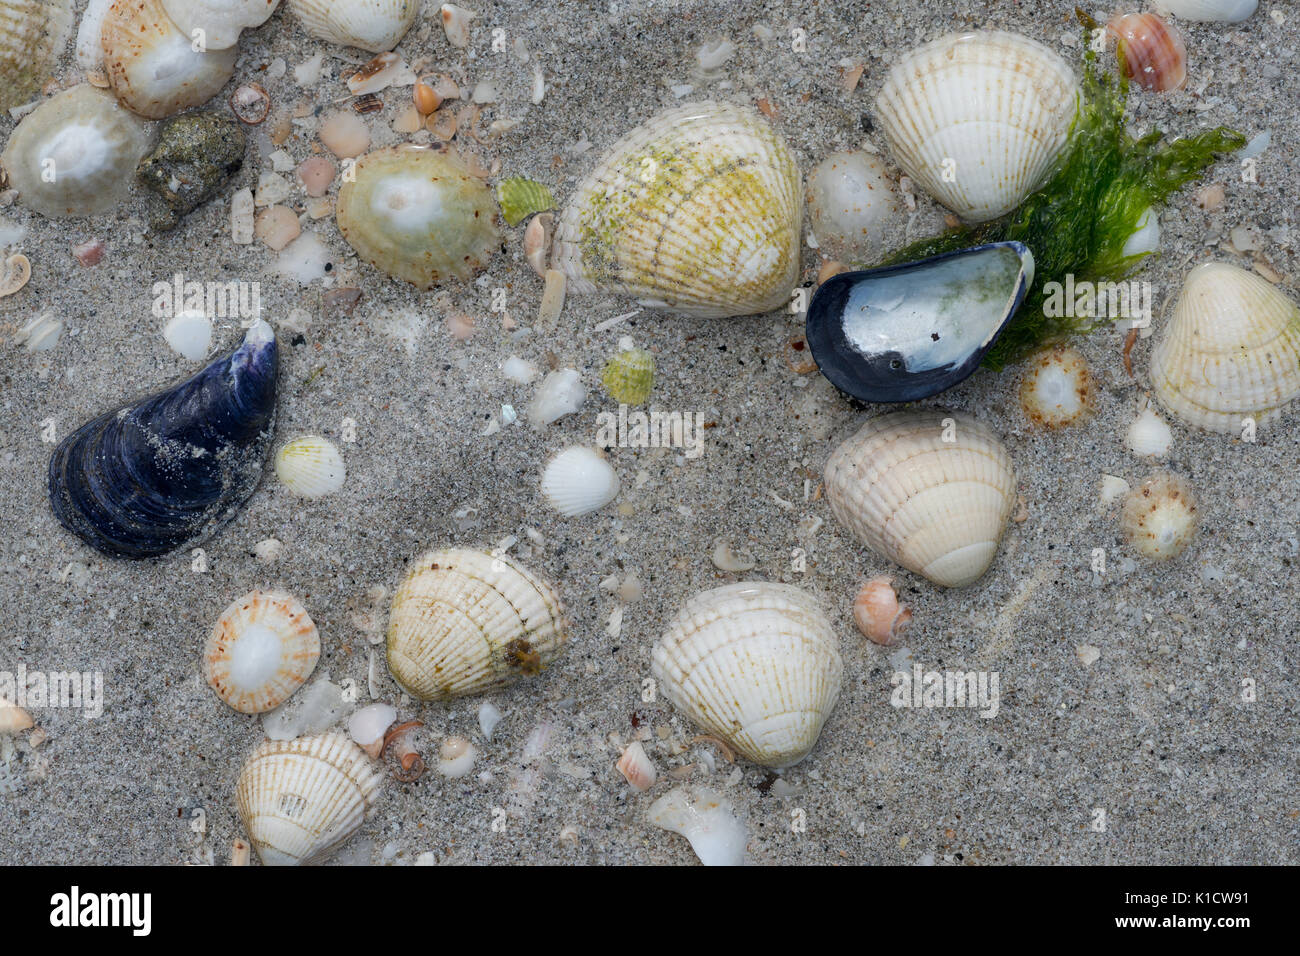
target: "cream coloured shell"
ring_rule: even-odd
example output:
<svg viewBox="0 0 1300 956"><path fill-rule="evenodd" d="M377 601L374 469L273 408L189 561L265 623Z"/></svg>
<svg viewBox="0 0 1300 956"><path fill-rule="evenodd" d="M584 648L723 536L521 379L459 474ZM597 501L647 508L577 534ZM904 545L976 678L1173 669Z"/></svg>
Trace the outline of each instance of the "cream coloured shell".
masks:
<svg viewBox="0 0 1300 956"><path fill-rule="evenodd" d="M803 196L800 174L784 140L754 111L725 103L705 102L679 107L656 116L617 142L577 188L555 229L552 266L567 275L569 292L590 293L597 289L631 295L643 305L706 318L766 313L786 303L798 275Z"/></svg>
<svg viewBox="0 0 1300 956"><path fill-rule="evenodd" d="M295 439L287 443L275 455L274 466L278 478L293 494L310 499L320 498L339 490L343 486L346 476L345 463L336 445L321 436L307 435Z"/></svg>
<svg viewBox="0 0 1300 956"><path fill-rule="evenodd" d="M202 40L207 50L224 50L235 46L243 29L258 27L267 21L278 7L280 0L161 0L166 13L181 32L197 41L199 37L196 31L202 31Z"/></svg>
<svg viewBox="0 0 1300 956"><path fill-rule="evenodd" d="M51 75L57 61L69 39L73 23L73 5L71 0L0 0L0 112L27 103Z"/></svg>
<svg viewBox="0 0 1300 956"><path fill-rule="evenodd" d="M115 0L104 19L101 36L105 67L110 85L122 104L148 119L160 119L205 103L221 90L233 74L238 51L235 47L221 51L194 52L192 40L171 21L159 0Z"/></svg>
<svg viewBox="0 0 1300 956"><path fill-rule="evenodd" d="M341 733L334 732L286 741L266 741L246 760L236 785L236 800L239 816L264 865L298 865L322 861L351 837L374 812L382 780L378 767L361 749Z"/></svg>
<svg viewBox="0 0 1300 956"><path fill-rule="evenodd" d="M652 650L652 673L666 697L702 729L727 741L750 761L777 769L797 763L811 751L839 695L843 669L837 638L816 600L810 594L789 585L755 581L733 584L703 592L689 599Z"/></svg>
<svg viewBox="0 0 1300 956"><path fill-rule="evenodd" d="M1259 427L1275 420L1288 411L1300 395L1300 307L1261 276L1226 263L1212 262L1197 266L1188 274L1171 316L1159 332L1151 359L1150 373L1153 392L1162 405L1185 422L1210 431L1230 434L1241 433L1248 418Z"/></svg>
<svg viewBox="0 0 1300 956"><path fill-rule="evenodd" d="M291 595L281 591L252 591L229 605L213 627L203 652L202 667L205 679L223 701L240 713L255 714L271 710L287 700L302 685L315 669L320 653L320 643L317 629L304 607Z"/></svg>
<svg viewBox="0 0 1300 956"><path fill-rule="evenodd" d="M871 419L832 453L825 468L826 491L834 517L872 551L945 587L960 587L976 581L991 565L1015 501L1016 476L1007 451L987 427L967 415L932 410L891 412Z"/></svg>
<svg viewBox="0 0 1300 956"><path fill-rule="evenodd" d="M545 467L541 481L541 491L547 502L561 514L567 517L580 516L600 509L614 499L620 491L620 482L616 472L606 459L594 449L584 446L570 446L553 457Z"/></svg>
<svg viewBox="0 0 1300 956"><path fill-rule="evenodd" d="M877 100L877 114L899 166L938 201L969 222L984 222L1009 212L1044 181L1067 140L1081 86L1062 57L1035 40L998 30L945 35L902 56L891 68Z"/></svg>
<svg viewBox="0 0 1300 956"><path fill-rule="evenodd" d="M89 216L107 212L126 196L137 165L150 145L150 133L145 123L119 105L112 95L83 84L57 94L23 119L11 135L0 160L23 204L46 217ZM52 169L53 178L45 174Z"/></svg>
<svg viewBox="0 0 1300 956"><path fill-rule="evenodd" d="M570 634L561 602L551 586L508 556L460 547L428 552L415 562L393 597L387 635L388 665L396 681L413 696L423 700L441 700L473 694L508 685L522 676L537 673L558 656Z"/></svg>
<svg viewBox="0 0 1300 956"><path fill-rule="evenodd" d="M311 36L333 43L359 48L374 53L387 52L394 48L411 27L420 10L420 0L286 0L288 8Z"/></svg>

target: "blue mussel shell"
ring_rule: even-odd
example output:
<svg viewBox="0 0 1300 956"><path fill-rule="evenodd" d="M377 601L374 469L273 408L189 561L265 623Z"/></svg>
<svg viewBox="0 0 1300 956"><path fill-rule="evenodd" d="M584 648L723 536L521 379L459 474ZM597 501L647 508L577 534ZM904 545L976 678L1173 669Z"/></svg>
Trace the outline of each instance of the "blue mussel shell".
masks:
<svg viewBox="0 0 1300 956"><path fill-rule="evenodd" d="M215 361L194 376L170 388L101 415L61 441L48 464L49 496L54 514L65 527L104 554L129 558L149 558L201 542L215 534L253 493L260 480L274 430L278 353L276 341L269 324L258 322L235 351Z"/></svg>

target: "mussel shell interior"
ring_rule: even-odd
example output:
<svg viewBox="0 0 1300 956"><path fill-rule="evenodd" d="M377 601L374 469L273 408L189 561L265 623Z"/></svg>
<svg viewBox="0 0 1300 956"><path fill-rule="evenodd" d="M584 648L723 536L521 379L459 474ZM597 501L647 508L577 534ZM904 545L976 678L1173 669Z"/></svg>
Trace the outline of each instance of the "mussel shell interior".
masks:
<svg viewBox="0 0 1300 956"><path fill-rule="evenodd" d="M1020 242L1000 242L945 254L915 262L837 275L825 282L814 295L807 314L806 334L812 355L824 375L841 390L867 402L897 402L921 399L946 390L971 374L1019 307L1033 278L1033 256Z"/></svg>

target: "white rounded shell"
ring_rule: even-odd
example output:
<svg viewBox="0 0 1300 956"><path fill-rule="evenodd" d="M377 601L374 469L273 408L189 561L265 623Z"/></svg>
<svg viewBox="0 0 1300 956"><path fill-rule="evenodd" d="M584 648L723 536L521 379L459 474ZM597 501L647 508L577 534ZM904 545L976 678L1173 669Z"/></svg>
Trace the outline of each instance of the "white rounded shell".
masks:
<svg viewBox="0 0 1300 956"><path fill-rule="evenodd" d="M229 605L213 627L204 650L202 663L204 678L223 701L240 713L255 714L271 710L285 701L304 683L314 670L320 655L320 643L317 629L304 607L291 595L281 591L252 591Z"/></svg>
<svg viewBox="0 0 1300 956"><path fill-rule="evenodd" d="M280 0L161 0L163 7L174 24L187 36L197 39L197 31L202 31L204 44L208 50L224 50L235 46L243 29L258 27L267 21L277 8Z"/></svg>
<svg viewBox="0 0 1300 956"><path fill-rule="evenodd" d="M826 492L834 517L872 551L945 587L960 587L976 581L992 563L1015 500L1015 473L1007 451L987 427L967 415L937 411L898 411L871 419L831 454L825 469Z"/></svg>
<svg viewBox="0 0 1300 956"><path fill-rule="evenodd" d="M83 84L55 95L23 119L12 134L0 159L23 204L46 217L76 217L96 215L111 210L127 193L136 168L151 140L146 124L121 107L111 95ZM44 174L53 169L53 177Z"/></svg>
<svg viewBox="0 0 1300 956"><path fill-rule="evenodd" d="M541 480L541 490L548 503L563 515L573 517L596 511L614 499L619 494L620 484L617 474L607 460L593 449L581 446L574 446L565 449L552 458L546 467Z"/></svg>
<svg viewBox="0 0 1300 956"><path fill-rule="evenodd" d="M337 491L343 486L346 478L346 468L341 454L334 444L321 436L309 435L291 440L277 452L274 461L276 475L293 494L309 499L320 498Z"/></svg>
<svg viewBox="0 0 1300 956"><path fill-rule="evenodd" d="M837 637L816 601L806 592L787 585L764 582L743 582L706 591L688 600L652 650L652 673L666 697L698 726L732 744L745 758L767 767L787 767L802 760L814 746L839 694L843 669Z"/></svg>
<svg viewBox="0 0 1300 956"><path fill-rule="evenodd" d="M1152 355L1150 370L1152 390L1162 405L1187 423L1216 433L1240 433L1250 417L1258 427L1273 421L1288 411L1300 395L1300 307L1261 276L1226 263L1211 262L1197 266L1188 275L1172 314L1159 333Z"/></svg>
<svg viewBox="0 0 1300 956"><path fill-rule="evenodd" d="M883 161L878 157L864 151L831 153L808 176L807 198L810 219L819 247L825 255L857 261L875 261L881 251L883 234L887 221L898 212L898 204Z"/></svg>
<svg viewBox="0 0 1300 956"><path fill-rule="evenodd" d="M374 811L383 776L362 750L341 733L333 732L286 741L266 741L250 756L243 767L235 790L238 813L264 865L298 865L322 861L354 834Z"/></svg>
<svg viewBox="0 0 1300 956"><path fill-rule="evenodd" d="M70 36L73 22L73 5L71 0L0 0L0 111L22 105L31 99L49 77Z"/></svg>
<svg viewBox="0 0 1300 956"><path fill-rule="evenodd" d="M877 113L899 166L934 198L969 222L988 221L1011 211L1045 179L1066 142L1076 111L1080 86L1068 64L1052 50L1029 38L999 30L946 35L906 54L893 65L877 98Z"/></svg>
<svg viewBox="0 0 1300 956"><path fill-rule="evenodd" d="M590 293L598 289L630 295L643 305L706 318L766 313L786 303L798 276L803 193L799 172L784 140L754 111L725 103L703 101L661 113L617 142L578 186L556 227L552 267L567 275L569 292Z"/></svg>
<svg viewBox="0 0 1300 956"><path fill-rule="evenodd" d="M445 700L505 686L522 676L537 673L557 656L570 635L561 602L550 585L505 554L496 555L480 550L454 548L429 552L417 560L394 595L387 634L388 665L396 681L413 696L423 700Z"/></svg>
<svg viewBox="0 0 1300 956"><path fill-rule="evenodd" d="M1156 0L1156 12L1163 14L1170 14L1183 20L1214 22L1240 22L1249 18L1258 7L1258 0Z"/></svg>
<svg viewBox="0 0 1300 956"><path fill-rule="evenodd" d="M391 51L409 30L420 10L420 0L286 0L288 8L301 23L305 31L312 36L333 43L360 48L375 53Z"/></svg>

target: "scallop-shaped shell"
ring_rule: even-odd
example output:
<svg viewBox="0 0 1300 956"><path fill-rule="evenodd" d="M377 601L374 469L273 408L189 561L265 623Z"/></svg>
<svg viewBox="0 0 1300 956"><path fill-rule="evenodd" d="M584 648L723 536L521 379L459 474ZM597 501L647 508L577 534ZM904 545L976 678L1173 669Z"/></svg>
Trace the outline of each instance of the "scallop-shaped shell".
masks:
<svg viewBox="0 0 1300 956"><path fill-rule="evenodd" d="M285 701L302 685L315 669L320 653L320 643L317 629L304 607L291 595L281 591L252 591L229 605L213 627L203 653L202 666L205 679L223 701L240 713L257 714L275 708Z"/></svg>
<svg viewBox="0 0 1300 956"><path fill-rule="evenodd" d="M593 449L582 446L574 446L565 449L552 458L544 470L541 482L542 493L549 504L561 514L568 517L578 516L599 510L615 498L621 489L617 474L607 460Z"/></svg>
<svg viewBox="0 0 1300 956"><path fill-rule="evenodd" d="M323 861L353 835L374 812L383 776L363 751L341 733L334 732L286 741L266 741L246 760L235 789L239 816L264 865L299 865Z"/></svg>
<svg viewBox="0 0 1300 956"><path fill-rule="evenodd" d="M1015 474L1007 451L987 427L967 415L932 410L896 412L873 418L832 453L824 470L827 494L835 518L878 555L946 587L960 587L976 581L991 565L1015 501Z"/></svg>
<svg viewBox="0 0 1300 956"><path fill-rule="evenodd" d="M337 221L342 235L361 257L383 272L427 290L450 275L466 279L482 268L501 243L498 213L490 191L453 152L403 144L371 152L355 163L355 178L341 187L337 205Z"/></svg>
<svg viewBox="0 0 1300 956"><path fill-rule="evenodd" d="M1032 39L999 30L946 35L905 54L892 66L877 100L878 115L899 166L932 196L968 222L988 221L1009 212L1044 181L1065 144L1075 114L1080 87L1071 69L1059 55Z"/></svg>
<svg viewBox="0 0 1300 956"><path fill-rule="evenodd" d="M663 112L618 141L579 185L556 227L552 264L569 278L569 292L590 293L598 289L631 295L643 305L701 317L735 316L768 312L786 303L797 279L803 199L799 172L784 140L754 111L725 103L703 102Z"/></svg>
<svg viewBox="0 0 1300 956"><path fill-rule="evenodd" d="M332 43L359 48L374 53L387 52L394 48L411 27L420 10L420 0L286 0L288 8L301 23L305 31L312 36Z"/></svg>
<svg viewBox="0 0 1300 956"><path fill-rule="evenodd" d="M510 177L497 184L497 197L506 223L513 227L530 215L555 208L555 201L551 190L541 183L521 177Z"/></svg>
<svg viewBox="0 0 1300 956"><path fill-rule="evenodd" d="M310 499L319 498L339 490L344 483L346 475L345 463L337 447L331 442L320 436L310 435L291 440L275 454L274 465L277 476L293 494Z"/></svg>
<svg viewBox="0 0 1300 956"><path fill-rule="evenodd" d="M271 442L274 424L278 353L273 331L262 321L249 330L242 344L192 377L158 393L104 413L65 438L55 449L48 468L49 496L54 515L69 530L106 555L136 558L152 557L201 543L226 524L257 487Z"/></svg>
<svg viewBox="0 0 1300 956"><path fill-rule="evenodd" d="M840 692L843 668L836 635L813 596L795 587L766 582L742 582L706 591L689 599L652 650L652 673L667 698L707 732L724 739L748 760L769 767L787 767L802 760L814 746Z"/></svg>
<svg viewBox="0 0 1300 956"><path fill-rule="evenodd" d="M389 668L397 682L413 696L423 700L450 699L505 686L524 675L536 674L559 654L570 633L561 602L551 586L507 555L460 548L428 552L415 563L393 597L387 636Z"/></svg>
<svg viewBox="0 0 1300 956"><path fill-rule="evenodd" d="M197 43L200 38L207 50L226 50L236 45L243 29L259 27L268 20L278 7L280 0L161 0L163 8L180 31Z"/></svg>
<svg viewBox="0 0 1300 956"><path fill-rule="evenodd" d="M73 23L73 5L71 0L0 0L0 111L5 111L28 102L50 76L70 36Z"/></svg>
<svg viewBox="0 0 1300 956"><path fill-rule="evenodd" d="M0 159L23 204L47 217L78 217L98 215L112 210L127 194L137 165L149 147L150 135L145 123L117 103L113 96L84 84L57 94L23 119L12 134Z"/></svg>
<svg viewBox="0 0 1300 956"><path fill-rule="evenodd" d="M195 53L192 39L171 21L159 0L115 0L104 19L101 36L105 67L111 87L124 106L149 119L160 119L203 104L219 92L232 76L238 53L237 48Z"/></svg>
<svg viewBox="0 0 1300 956"><path fill-rule="evenodd" d="M611 396L620 404L637 405L645 403L652 393L655 369L655 362L653 354L643 348L622 349L608 360L602 373L602 383Z"/></svg>
<svg viewBox="0 0 1300 956"><path fill-rule="evenodd" d="M1264 278L1230 264L1213 262L1199 265L1188 274L1171 317L1160 331L1152 353L1150 373L1153 391L1162 405L1189 424L1219 433L1240 433L1250 418L1258 427L1273 421L1288 411L1300 395L1300 307Z"/></svg>

